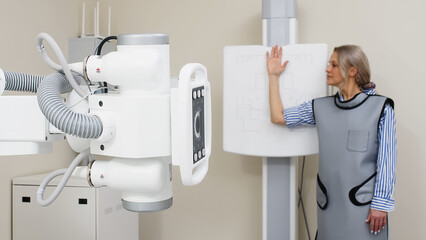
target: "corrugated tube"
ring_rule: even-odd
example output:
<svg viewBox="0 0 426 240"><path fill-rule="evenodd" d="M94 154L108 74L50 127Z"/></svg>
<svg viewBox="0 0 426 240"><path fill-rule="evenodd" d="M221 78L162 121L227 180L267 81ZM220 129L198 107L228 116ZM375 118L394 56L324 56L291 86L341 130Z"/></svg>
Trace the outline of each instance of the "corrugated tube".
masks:
<svg viewBox="0 0 426 240"><path fill-rule="evenodd" d="M40 85L37 92L37 97L40 109L50 123L54 125L55 127L68 134L84 138L98 138L102 133L103 127L101 119L98 117L74 112L65 105L62 98L59 95L63 93L69 92L73 89L63 74L58 72L46 76Z"/></svg>
<svg viewBox="0 0 426 240"><path fill-rule="evenodd" d="M40 84L45 76L34 75L22 73L4 71L5 79L5 90L14 91L30 92L35 93L37 92L37 89Z"/></svg>

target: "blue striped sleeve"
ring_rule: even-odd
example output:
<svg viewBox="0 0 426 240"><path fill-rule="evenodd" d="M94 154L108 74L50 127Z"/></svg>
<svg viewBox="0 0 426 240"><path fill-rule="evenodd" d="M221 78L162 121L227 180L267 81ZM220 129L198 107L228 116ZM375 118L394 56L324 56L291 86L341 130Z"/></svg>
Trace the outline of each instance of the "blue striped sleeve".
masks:
<svg viewBox="0 0 426 240"><path fill-rule="evenodd" d="M394 210L394 188L396 176L395 177L397 155L396 142L396 123L394 110L388 103L385 107L383 114L380 120L379 129L379 146L377 164L377 173L374 194L370 208L388 212Z"/></svg>
<svg viewBox="0 0 426 240"><path fill-rule="evenodd" d="M295 127L302 125L314 125L315 123L312 105L312 101L308 101L298 106L296 106L284 109L284 117L286 124L286 126L290 128Z"/></svg>

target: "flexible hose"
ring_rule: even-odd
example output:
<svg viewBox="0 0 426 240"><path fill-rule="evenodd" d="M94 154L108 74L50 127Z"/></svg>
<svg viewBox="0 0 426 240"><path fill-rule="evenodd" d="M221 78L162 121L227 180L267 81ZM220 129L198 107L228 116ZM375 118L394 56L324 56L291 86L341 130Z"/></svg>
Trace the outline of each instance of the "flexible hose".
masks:
<svg viewBox="0 0 426 240"><path fill-rule="evenodd" d="M47 176L40 185L37 192L37 202L42 206L46 206L50 205L53 201L55 201L65 186L67 182L71 176L73 172L77 167L81 161L89 157L89 151L87 148L86 150L80 153L72 162L68 168L69 169L59 169L54 171ZM64 175L60 182L57 186L52 194L45 200L43 198L44 193L47 186L51 180L60 175Z"/></svg>
<svg viewBox="0 0 426 240"><path fill-rule="evenodd" d="M69 82L73 88L80 96L80 97L84 97L86 95L85 92L81 88L78 83L74 78L69 67L67 62L63 54L55 40L49 35L46 33L40 33L37 37L37 47L43 58L46 63L52 68L58 71L63 70ZM47 54L43 45L43 40L46 40L50 45L52 47L55 54L60 63L60 65L57 64L52 61Z"/></svg>
<svg viewBox="0 0 426 240"><path fill-rule="evenodd" d="M54 73L45 77L38 89L37 97L40 109L49 122L62 131L68 134L84 138L97 138L102 134L103 128L102 122L99 117L74 112L67 107L60 96L60 94L68 92L72 90L72 88L64 75L60 73Z"/></svg>
<svg viewBox="0 0 426 240"><path fill-rule="evenodd" d="M5 90L14 91L19 91L36 93L39 86L41 82L45 76L33 75L29 74L12 72L4 71L5 79Z"/></svg>
<svg viewBox="0 0 426 240"><path fill-rule="evenodd" d="M102 48L105 43L109 41L115 39L113 40L117 40L117 36L110 36L105 38L101 41L101 42L96 49L96 52L95 50L96 55L101 55Z"/></svg>

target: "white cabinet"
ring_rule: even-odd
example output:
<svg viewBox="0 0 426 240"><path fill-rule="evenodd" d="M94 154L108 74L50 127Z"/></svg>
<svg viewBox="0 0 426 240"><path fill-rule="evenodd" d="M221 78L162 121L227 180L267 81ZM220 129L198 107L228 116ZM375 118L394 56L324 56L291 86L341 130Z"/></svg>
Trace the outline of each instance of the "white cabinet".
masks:
<svg viewBox="0 0 426 240"><path fill-rule="evenodd" d="M47 174L17 178L13 179L13 240L55 240L59 239L64 240L114 240L119 239L134 240L138 240L138 214L124 210L122 206L120 192L107 188L93 188L88 185L86 179L75 178L71 178L56 201L47 207L42 207L38 205L36 198L38 186ZM60 178L52 180L50 185L46 188L45 197L46 199L53 191Z"/></svg>

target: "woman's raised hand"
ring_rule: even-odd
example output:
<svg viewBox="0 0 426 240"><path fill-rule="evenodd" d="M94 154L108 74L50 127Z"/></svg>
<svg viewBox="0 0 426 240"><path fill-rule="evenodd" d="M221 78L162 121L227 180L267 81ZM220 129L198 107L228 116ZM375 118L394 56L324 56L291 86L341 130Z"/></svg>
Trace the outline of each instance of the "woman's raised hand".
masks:
<svg viewBox="0 0 426 240"><path fill-rule="evenodd" d="M267 70L269 75L271 76L276 75L274 76L279 76L285 69L288 63L288 61L285 61L281 66L282 52L282 47L279 47L279 49L277 45L273 47L272 46L271 53L270 55L268 51L266 54L267 58Z"/></svg>
<svg viewBox="0 0 426 240"><path fill-rule="evenodd" d="M286 125L286 123L283 114L283 107L279 91L279 77L281 73L285 70L288 61L285 61L283 65L281 65L282 52L282 48L278 48L278 46L276 46L271 49L271 53L269 56L269 52L266 53L267 61L267 67L269 82L269 98L271 118L271 122L277 124Z"/></svg>

